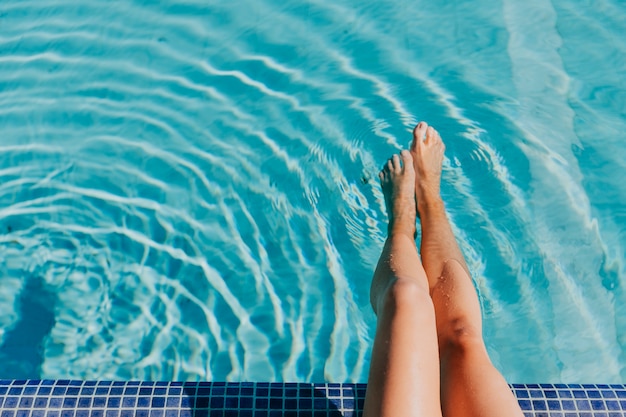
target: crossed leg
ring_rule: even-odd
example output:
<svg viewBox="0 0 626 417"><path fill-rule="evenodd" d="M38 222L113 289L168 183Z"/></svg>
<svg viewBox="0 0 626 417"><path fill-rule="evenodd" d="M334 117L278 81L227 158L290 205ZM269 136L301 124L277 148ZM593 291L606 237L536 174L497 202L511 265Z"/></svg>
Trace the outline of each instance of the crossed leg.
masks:
<svg viewBox="0 0 626 417"><path fill-rule="evenodd" d="M410 153L405 151L389 160L380 176L390 221L388 235L372 281L371 304L378 318L363 417L406 416L440 416L453 417L476 416L523 416L521 411L506 382L490 361L482 337L482 322L479 302L463 256L457 244L445 212L439 189L444 146L437 132L422 122L415 129ZM421 262L415 244L416 201L422 228Z"/></svg>

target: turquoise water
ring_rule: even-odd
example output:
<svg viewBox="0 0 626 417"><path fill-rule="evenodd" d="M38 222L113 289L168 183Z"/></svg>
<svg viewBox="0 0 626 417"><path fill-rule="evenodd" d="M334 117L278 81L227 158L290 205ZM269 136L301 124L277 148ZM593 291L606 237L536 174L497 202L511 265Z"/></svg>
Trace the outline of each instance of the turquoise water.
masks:
<svg viewBox="0 0 626 417"><path fill-rule="evenodd" d="M510 382L626 382L626 308L624 250L626 246L625 172L626 90L626 5L618 0L592 2L525 0L461 2L319 0L307 1L238 0L229 2L9 1L0 4L0 369L0 377L210 380L365 381L376 320L368 304L369 282L385 235L386 217L376 174L388 156L409 144L411 126L424 119L440 130L447 147L442 188L451 220L474 273L484 311L485 336L493 360Z"/></svg>

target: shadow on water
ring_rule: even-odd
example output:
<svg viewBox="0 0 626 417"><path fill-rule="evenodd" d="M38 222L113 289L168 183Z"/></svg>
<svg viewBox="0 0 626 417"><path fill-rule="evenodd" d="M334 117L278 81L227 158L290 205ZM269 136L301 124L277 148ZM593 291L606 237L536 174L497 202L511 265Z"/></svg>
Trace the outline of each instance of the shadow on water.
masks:
<svg viewBox="0 0 626 417"><path fill-rule="evenodd" d="M270 417L276 416L287 417L291 416L306 417L342 417L342 401L344 401L343 408L353 409L355 405L354 397L342 397L341 388L336 389L304 383L232 383L206 382L208 383L184 383L181 408L186 408L190 410L189 417L209 417L216 415L227 417L231 416ZM350 411L347 415L357 417L357 413Z"/></svg>
<svg viewBox="0 0 626 417"><path fill-rule="evenodd" d="M55 294L49 291L41 279L29 279L20 295L18 311L20 318L4 337L4 341L0 347L0 378L20 379L25 378L36 378L40 376L40 370L43 359L43 344L46 337L50 332L55 322L54 307L56 300Z"/></svg>

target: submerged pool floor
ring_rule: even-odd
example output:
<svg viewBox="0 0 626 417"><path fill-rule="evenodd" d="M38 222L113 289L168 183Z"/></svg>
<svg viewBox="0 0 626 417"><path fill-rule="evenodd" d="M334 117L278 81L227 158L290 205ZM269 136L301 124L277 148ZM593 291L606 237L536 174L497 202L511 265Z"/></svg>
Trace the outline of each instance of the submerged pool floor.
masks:
<svg viewBox="0 0 626 417"><path fill-rule="evenodd" d="M46 380L0 380L0 417L236 417L304 416L327 417L356 417L361 415L367 384L337 384L238 382L170 382ZM578 384L512 384L511 387L526 417L572 417L576 416L597 417L609 417L626 416L626 385Z"/></svg>

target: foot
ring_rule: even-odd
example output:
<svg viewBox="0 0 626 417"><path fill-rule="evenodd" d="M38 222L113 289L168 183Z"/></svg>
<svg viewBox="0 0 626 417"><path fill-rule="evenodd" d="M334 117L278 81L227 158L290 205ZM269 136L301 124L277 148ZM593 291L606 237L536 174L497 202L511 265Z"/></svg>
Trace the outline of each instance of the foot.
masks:
<svg viewBox="0 0 626 417"><path fill-rule="evenodd" d="M411 154L408 150L403 150L400 155L396 154L389 160L379 175L386 203L389 220L389 226L388 231L390 236L394 234L405 234L414 239L416 231L415 172Z"/></svg>
<svg viewBox="0 0 626 417"><path fill-rule="evenodd" d="M424 122L420 122L413 130L413 140L410 151L413 161L416 180L415 184L415 188L418 210L420 213L432 204L441 204L440 187L443 157L445 147L438 132Z"/></svg>

